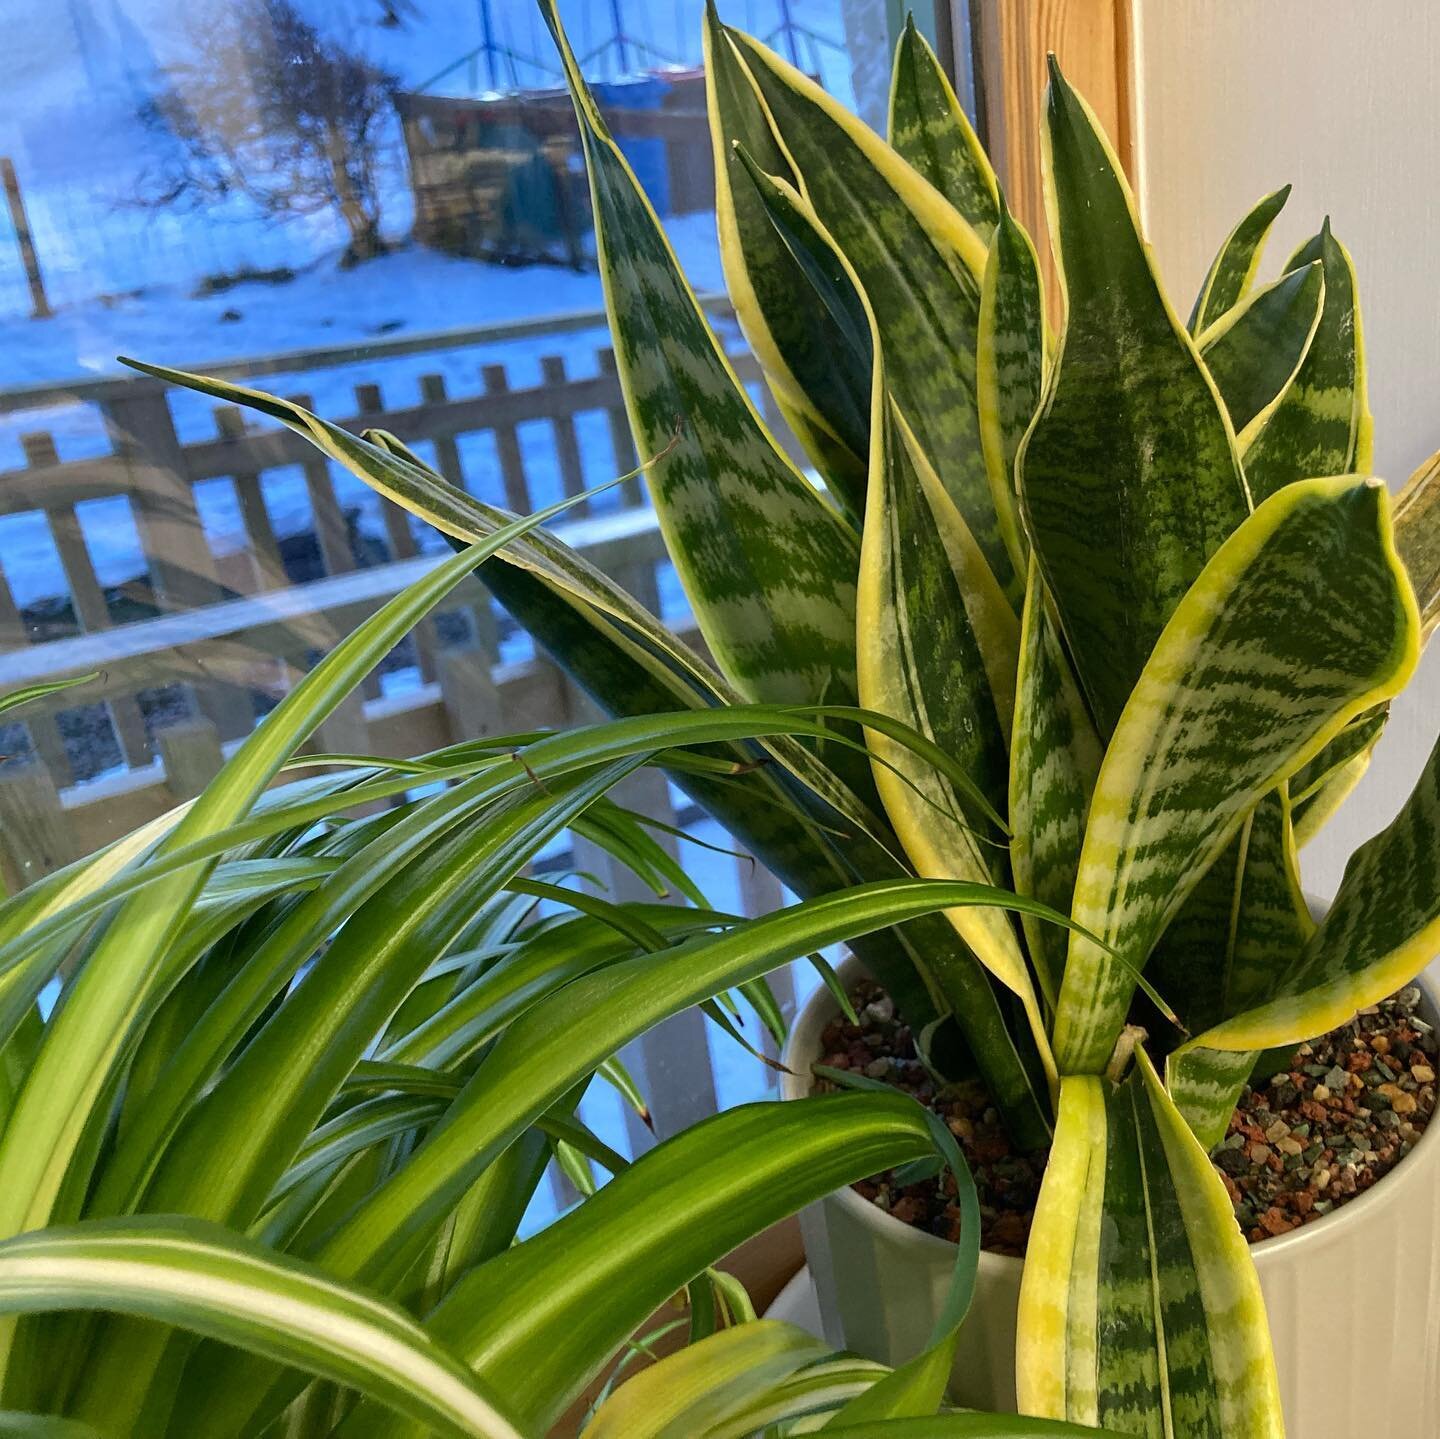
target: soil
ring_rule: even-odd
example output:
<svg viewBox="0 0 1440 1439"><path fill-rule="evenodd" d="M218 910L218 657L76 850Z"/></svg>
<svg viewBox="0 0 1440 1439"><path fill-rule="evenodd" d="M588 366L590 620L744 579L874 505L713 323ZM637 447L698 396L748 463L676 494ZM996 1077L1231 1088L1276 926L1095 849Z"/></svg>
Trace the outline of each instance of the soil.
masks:
<svg viewBox="0 0 1440 1439"><path fill-rule="evenodd" d="M1437 1040L1431 1026L1418 1014L1420 990L1411 985L1323 1038L1302 1045L1265 1080L1258 1078L1243 1093L1225 1138L1211 1156L1234 1205L1237 1221L1251 1242L1259 1242L1316 1220L1370 1188L1412 1150L1436 1108ZM995 1109L977 1081L940 1085L919 1059L910 1028L878 985L864 979L851 991L859 1025L839 1016L822 1032L820 1064L886 1081L927 1105L945 1120L973 1171L981 1203L981 1248L1018 1258L1025 1250L1046 1156L1014 1151ZM958 1238L959 1213L950 1173L904 1185L889 1170L853 1186L868 1200L907 1223L953 1241ZM817 1077L816 1089L832 1087Z"/></svg>

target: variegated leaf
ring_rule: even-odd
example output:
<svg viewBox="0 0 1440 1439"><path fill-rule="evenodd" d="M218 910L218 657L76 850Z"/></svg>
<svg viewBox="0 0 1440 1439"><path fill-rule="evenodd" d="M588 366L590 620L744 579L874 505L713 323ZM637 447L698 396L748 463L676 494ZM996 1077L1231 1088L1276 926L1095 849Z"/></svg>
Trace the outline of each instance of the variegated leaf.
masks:
<svg viewBox="0 0 1440 1439"><path fill-rule="evenodd" d="M1174 1008L1192 1035L1250 1007L1295 962L1314 927L1300 887L1296 842L1285 785L1264 796L1232 840L1196 886L1162 936L1146 971L1154 986Z"/></svg>
<svg viewBox="0 0 1440 1439"><path fill-rule="evenodd" d="M762 176L776 176L794 185L794 171L776 139L755 85L711 8L707 13L704 33L706 82L715 162L717 224L726 285L740 324L795 432L838 499L857 520L863 509L869 418L870 364L868 329L862 325L857 338L832 312L810 279L816 259L825 266L829 257L796 250L767 214Z"/></svg>
<svg viewBox="0 0 1440 1439"><path fill-rule="evenodd" d="M1163 626L1206 562L1248 511L1247 497L1231 429L1209 374L1159 286L1118 161L1090 111L1052 63L1046 134L1052 227L1063 269L1068 315L1050 388L1017 460L1023 514L1082 686L1102 737L1110 733Z"/></svg>
<svg viewBox="0 0 1440 1439"><path fill-rule="evenodd" d="M1211 1029L1171 1055L1168 1068L1170 1087L1202 1142L1214 1144L1222 1136L1238 1090L1258 1051L1299 1042L1340 1026L1362 1007L1379 1001L1412 979L1440 950L1440 867L1435 860L1440 831L1440 746L1437 742L1412 793L1392 823L1353 854L1334 903L1290 971L1278 977L1260 1003Z"/></svg>
<svg viewBox="0 0 1440 1439"><path fill-rule="evenodd" d="M1289 273L1232 309L1198 337L1197 343L1229 413L1242 454L1258 434L1292 382L1306 354L1322 313L1324 289L1323 267L1317 262Z"/></svg>
<svg viewBox="0 0 1440 1439"><path fill-rule="evenodd" d="M889 389L1001 583L1018 600L1019 591L993 509L978 436L975 349L985 248L973 229L929 182L808 78L747 35L723 29L758 90L802 196L852 268L874 312L886 361ZM733 132L723 112L718 120L726 136Z"/></svg>
<svg viewBox="0 0 1440 1439"><path fill-rule="evenodd" d="M1256 504L1296 479L1370 471L1372 460L1372 421L1367 400L1364 356L1355 273L1348 252L1332 236L1327 219L1319 234L1297 250L1285 267L1288 275L1319 260L1323 267L1325 291L1320 319L1299 372L1245 455L1245 472Z"/></svg>
<svg viewBox="0 0 1440 1439"><path fill-rule="evenodd" d="M1066 913L1070 910L1083 835L1102 750L1058 637L1038 571L1032 561L1024 611L1014 724L1011 735L1009 792L1010 854L1015 889ZM1030 954L1047 1001L1053 1010L1059 994L1067 948L1066 935L1023 920Z"/></svg>
<svg viewBox="0 0 1440 1439"><path fill-rule="evenodd" d="M1115 948L1113 955L1078 937L1072 940L1055 1025L1055 1049L1063 1073L1099 1073L1108 1062L1134 986L1133 970L1142 967L1166 925L1263 795L1307 763L1356 716L1396 693L1409 678L1418 657L1418 619L1412 594L1393 547L1388 498L1380 481L1351 477L1296 482L1262 505L1217 552L1173 615L1142 673L1110 743L1091 805L1072 913L1076 920Z"/></svg>
<svg viewBox="0 0 1440 1439"><path fill-rule="evenodd" d="M999 219L1000 201L998 184L991 164L933 49L914 23L913 15L908 14L896 50L891 86L888 129L891 146L952 203L983 243L988 245Z"/></svg>
<svg viewBox="0 0 1440 1439"><path fill-rule="evenodd" d="M862 556L859 602L859 684L866 707L901 719L953 755L998 811L1004 810L1007 779L1005 740L1013 715L1019 627L968 531L895 408L883 399L883 373L877 380L878 403ZM987 823L939 772L873 731L866 736L876 763L875 783L905 851L921 876L1004 882L1003 849ZM950 917L967 945L999 980L1020 997L1043 1055L1047 1048L1042 1017L1015 929L999 910L952 911Z"/></svg>
<svg viewBox="0 0 1440 1439"><path fill-rule="evenodd" d="M1283 1439L1284 1427L1264 1305L1254 1267L1219 1176L1167 1097L1142 1048L1129 1078L1116 1088L1100 1077L1067 1075L1063 1080L1057 1129L1030 1238L1022 1283L1017 1342L1018 1407L1029 1414L1091 1424L1150 1439L1202 1434L1209 1439Z"/></svg>
<svg viewBox="0 0 1440 1439"><path fill-rule="evenodd" d="M559 48L576 109L589 173L597 248L620 375L637 448L646 459L672 448L650 477L651 492L671 556L710 649L731 682L751 698L781 702L853 695L853 608L856 553L853 533L776 448L704 318L633 172L606 127L563 34L553 0L542 7Z"/></svg>
<svg viewBox="0 0 1440 1439"><path fill-rule="evenodd" d="M1229 235L1212 263L1191 313L1188 326L1191 335L1198 335L1236 305L1250 289L1271 227L1290 194L1291 188L1288 184L1258 201Z"/></svg>
<svg viewBox="0 0 1440 1439"><path fill-rule="evenodd" d="M983 281L977 345L977 385L981 441L997 520L1017 575L1027 572L1028 548L1020 523L1014 459L1039 405L1043 386L1047 339L1044 304L1037 258L1031 240L1002 203L1000 218L991 243Z"/></svg>
<svg viewBox="0 0 1440 1439"><path fill-rule="evenodd" d="M1411 476L1395 502L1396 543L1415 589L1427 637L1440 617L1440 452L1425 461Z"/></svg>
<svg viewBox="0 0 1440 1439"><path fill-rule="evenodd" d="M1376 745L1386 726L1390 706L1382 705L1359 717L1293 778L1290 784L1293 823L1297 847L1303 848L1330 819L1367 771ZM1397 519L1396 538L1399 551L1400 532Z"/></svg>

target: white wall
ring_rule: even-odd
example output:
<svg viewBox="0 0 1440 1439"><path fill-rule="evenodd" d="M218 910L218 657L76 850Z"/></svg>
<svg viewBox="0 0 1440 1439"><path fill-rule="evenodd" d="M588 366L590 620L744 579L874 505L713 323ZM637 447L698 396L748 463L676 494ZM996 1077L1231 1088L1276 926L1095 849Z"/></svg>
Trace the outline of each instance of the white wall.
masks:
<svg viewBox="0 0 1440 1439"><path fill-rule="evenodd" d="M1416 0L1135 0L1139 185L1146 226L1177 308L1185 315L1214 250L1239 216L1262 194L1288 181L1295 187L1277 225L1261 275L1275 275L1285 256L1330 214L1334 231L1351 251L1358 269L1376 434L1376 468L1396 489L1423 458L1440 448L1440 3ZM1303 859L1308 889L1331 894L1351 848L1386 823L1407 794L1440 728L1440 646L1438 640L1411 689L1397 704L1368 776Z"/></svg>

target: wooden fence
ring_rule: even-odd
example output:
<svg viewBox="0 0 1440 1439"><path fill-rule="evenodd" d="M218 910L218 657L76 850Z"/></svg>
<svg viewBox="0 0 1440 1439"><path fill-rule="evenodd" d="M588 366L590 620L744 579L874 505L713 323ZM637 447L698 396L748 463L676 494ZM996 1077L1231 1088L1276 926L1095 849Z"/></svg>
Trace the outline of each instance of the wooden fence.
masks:
<svg viewBox="0 0 1440 1439"><path fill-rule="evenodd" d="M436 561L442 551L401 509L379 499L381 538L358 543L354 517L342 508L331 465L303 439L279 427L257 428L234 406L213 406L214 437L180 443L165 385L141 377L0 394L0 413L78 400L99 407L112 451L92 459L61 461L48 431L22 436L27 466L0 474L0 514L42 513L63 569L65 589L40 617L16 605L0 554L0 694L29 683L92 673L102 676L77 696L62 696L23 711L23 723L7 728L12 758L0 767L0 849L10 882L25 881L110 839L195 792L277 697L335 640ZM385 396L375 382L354 385L354 412L339 421L352 430L379 425L432 452L446 478L524 513L533 507L520 428L546 427L564 492L572 495L636 464L612 354L602 349L594 376L572 379L559 352L541 360L542 384L516 389L502 364L483 366L480 393L451 397L440 374L422 374L415 397ZM579 702L557 670L540 658L500 663L501 620L479 582L467 582L443 612L422 624L389 666L408 669L409 687L396 689L377 671L317 740L322 749L411 754L480 732L567 723ZM579 503L556 531L656 610L663 547L640 482L621 486L618 508L592 515ZM103 587L76 506L88 499L127 497L146 570L125 586ZM267 504L265 478L281 468L302 476L312 522L304 537L312 580L297 585ZM547 322L410 338L366 348L366 360L480 346L517 336L601 328L604 316L587 314ZM244 548L217 554L196 509L195 485L221 476L231 481L244 529ZM204 369L231 377L331 368L355 353L321 349ZM577 440L577 420L602 415L610 447L599 470ZM499 476L466 469L464 440L486 434ZM99 748L112 760L103 777L86 781L84 757ZM742 380L758 389L758 368L743 354L734 358Z"/></svg>

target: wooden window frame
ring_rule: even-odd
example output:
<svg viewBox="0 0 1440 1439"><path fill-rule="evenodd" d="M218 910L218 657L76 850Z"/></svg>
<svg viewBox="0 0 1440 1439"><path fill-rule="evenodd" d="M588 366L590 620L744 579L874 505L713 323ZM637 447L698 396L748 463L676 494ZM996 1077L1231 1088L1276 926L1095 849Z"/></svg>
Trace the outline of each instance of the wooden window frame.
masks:
<svg viewBox="0 0 1440 1439"><path fill-rule="evenodd" d="M1009 204L1035 240L1045 274L1052 319L1058 320L1059 291L1049 244L1045 209L1040 140L1048 53L1056 54L1069 80L1090 103L1110 137L1133 188L1136 182L1135 64L1133 0L952 0L953 9L966 8L967 16L955 15L950 29L957 38L969 31L973 48L972 64L980 125Z"/></svg>

